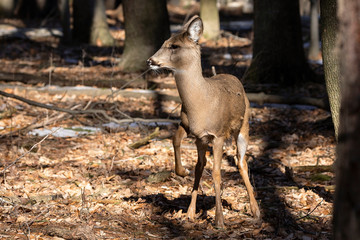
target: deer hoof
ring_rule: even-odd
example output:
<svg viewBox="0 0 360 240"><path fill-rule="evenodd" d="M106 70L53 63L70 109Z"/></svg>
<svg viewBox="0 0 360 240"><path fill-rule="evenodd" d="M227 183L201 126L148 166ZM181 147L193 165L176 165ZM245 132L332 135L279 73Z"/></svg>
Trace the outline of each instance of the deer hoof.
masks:
<svg viewBox="0 0 360 240"><path fill-rule="evenodd" d="M176 175L183 177L185 177L189 175L190 173L190 171L189 170L185 168L180 168L182 169L176 169L175 171Z"/></svg>
<svg viewBox="0 0 360 240"><path fill-rule="evenodd" d="M255 206L249 206L251 207L251 211L254 218L259 219L260 219L261 214L260 213L259 207L257 205Z"/></svg>
<svg viewBox="0 0 360 240"><path fill-rule="evenodd" d="M225 227L223 219L219 220L215 220L215 227L218 229L224 229Z"/></svg>
<svg viewBox="0 0 360 240"><path fill-rule="evenodd" d="M195 210L193 210L189 209L187 212L187 218L192 221L195 219Z"/></svg>

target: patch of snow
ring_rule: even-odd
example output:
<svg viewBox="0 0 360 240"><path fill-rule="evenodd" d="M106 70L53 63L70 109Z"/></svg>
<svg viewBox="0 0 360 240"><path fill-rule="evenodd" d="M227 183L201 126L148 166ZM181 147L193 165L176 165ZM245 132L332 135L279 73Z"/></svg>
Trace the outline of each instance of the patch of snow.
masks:
<svg viewBox="0 0 360 240"><path fill-rule="evenodd" d="M42 128L44 129L35 129L29 132L30 135L38 136L42 137L47 135L50 134L54 136L55 137L65 138L72 137L77 137L82 135L93 134L102 130L100 128L92 127L86 127L88 126L82 127L78 127L74 126L71 128L66 128L60 127L56 132L57 127L54 127L50 129ZM56 131L53 133L51 132Z"/></svg>

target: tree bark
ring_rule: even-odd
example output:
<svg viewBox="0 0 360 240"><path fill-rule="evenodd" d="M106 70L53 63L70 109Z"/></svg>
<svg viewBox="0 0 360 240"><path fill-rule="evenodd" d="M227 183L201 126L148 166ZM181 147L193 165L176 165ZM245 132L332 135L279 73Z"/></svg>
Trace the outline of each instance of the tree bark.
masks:
<svg viewBox="0 0 360 240"><path fill-rule="evenodd" d="M337 153L338 153L335 201L334 206L334 239L339 239L343 240L352 239L360 239L360 190L359 186L360 180L360 98L360 47L359 43L360 29L360 2L357 0L339 0L338 14L340 23L339 28L340 68L342 100L341 102L339 135Z"/></svg>
<svg viewBox="0 0 360 240"><path fill-rule="evenodd" d="M73 40L74 40L80 43L85 43L93 45L102 46L112 46L115 42L110 33L108 25L106 21L105 9L103 0L73 0L73 15L74 19L73 28Z"/></svg>
<svg viewBox="0 0 360 240"><path fill-rule="evenodd" d="M336 11L337 7L336 0L321 0L320 4L321 16L322 50L324 66L325 79L327 91L329 99L331 113L335 131L336 139L338 135L339 121L340 103L341 101L339 81L339 62L338 55L336 50L337 48L336 44L337 38L338 24L338 20L336 16Z"/></svg>
<svg viewBox="0 0 360 240"><path fill-rule="evenodd" d="M217 39L220 33L220 25L219 14L217 6L217 0L201 0L200 5L200 16L202 19L204 26L204 31L203 35L205 39Z"/></svg>
<svg viewBox="0 0 360 240"><path fill-rule="evenodd" d="M245 79L246 83L277 83L287 85L293 85L299 82L310 80L313 76L306 60L303 47L299 9L299 1L277 0L270 1L262 0L255 0L254 5L254 28L253 57L252 62L245 74Z"/></svg>
<svg viewBox="0 0 360 240"><path fill-rule="evenodd" d="M124 50L120 66L124 70L122 71L131 72L141 71L147 68L146 60L159 49L162 44L170 35L170 31L168 14L166 6L166 0L124 0L123 4L125 23L125 28L126 36Z"/></svg>

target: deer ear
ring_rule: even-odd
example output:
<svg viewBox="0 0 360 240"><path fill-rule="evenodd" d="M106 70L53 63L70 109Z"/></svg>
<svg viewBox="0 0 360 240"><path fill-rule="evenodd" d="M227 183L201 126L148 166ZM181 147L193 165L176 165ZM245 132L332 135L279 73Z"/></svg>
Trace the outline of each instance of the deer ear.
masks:
<svg viewBox="0 0 360 240"><path fill-rule="evenodd" d="M201 18L197 16L195 16L184 26L187 26L187 31L189 39L197 43L201 36L203 32L203 24Z"/></svg>

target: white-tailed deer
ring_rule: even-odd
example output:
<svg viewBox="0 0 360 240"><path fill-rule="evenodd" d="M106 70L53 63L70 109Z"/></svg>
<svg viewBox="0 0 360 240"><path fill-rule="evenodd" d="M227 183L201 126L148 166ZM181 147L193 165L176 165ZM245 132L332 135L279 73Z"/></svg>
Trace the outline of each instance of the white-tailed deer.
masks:
<svg viewBox="0 0 360 240"><path fill-rule="evenodd" d="M250 112L248 99L240 80L234 76L227 74L221 74L208 78L203 78L201 64L199 40L203 31L202 20L196 15L186 23L181 31L165 41L161 48L147 61L152 69L166 68L174 72L177 88L182 101L181 118L181 123L174 137L173 142L175 154L175 171L177 175L186 176L190 172L182 166L180 156L180 147L182 139L190 132L196 137L196 143L198 154L198 159L195 170L195 178L190 205L186 215L191 219L195 218L197 194L200 180L207 161L205 155L209 143L213 144L214 165L212 173L215 187L216 207L215 225L222 228L224 224L221 201L221 164L224 140L231 136L235 138L237 145L237 164L241 175L244 181L250 200L250 207L254 217L260 217L260 211L254 195L253 188L249 180L247 163L245 159L249 136L249 118Z"/></svg>

